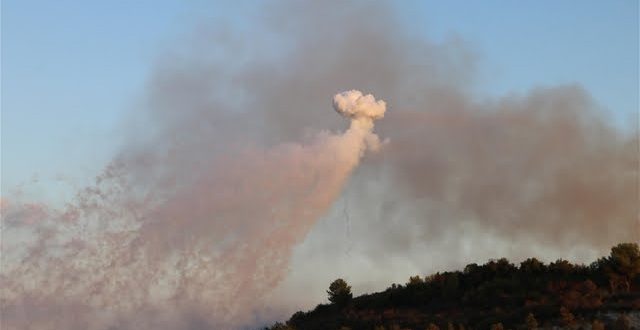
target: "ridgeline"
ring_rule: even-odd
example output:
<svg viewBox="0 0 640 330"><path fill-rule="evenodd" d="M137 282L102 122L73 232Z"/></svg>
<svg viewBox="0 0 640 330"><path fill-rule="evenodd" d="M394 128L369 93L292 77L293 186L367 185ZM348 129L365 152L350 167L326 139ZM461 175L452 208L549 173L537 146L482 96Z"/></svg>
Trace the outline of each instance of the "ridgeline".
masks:
<svg viewBox="0 0 640 330"><path fill-rule="evenodd" d="M575 265L561 259L546 265L534 258L527 259L517 266L505 259L491 260L483 265L471 264L466 266L463 271L437 273L424 278L412 276L405 285L395 284L381 292L352 297L350 286L340 278L331 284L328 292L330 304L321 304L311 311L295 313L286 323L277 323L265 330L360 330L411 330L523 329L640 329L640 251L637 243L622 243L612 248L609 256L595 261L589 265Z"/></svg>

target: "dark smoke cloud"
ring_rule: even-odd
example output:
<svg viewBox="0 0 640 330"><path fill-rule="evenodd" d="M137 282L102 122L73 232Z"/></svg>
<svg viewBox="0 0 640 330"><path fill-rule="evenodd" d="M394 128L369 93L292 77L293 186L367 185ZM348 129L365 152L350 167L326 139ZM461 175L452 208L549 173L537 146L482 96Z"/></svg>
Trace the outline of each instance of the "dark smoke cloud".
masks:
<svg viewBox="0 0 640 330"><path fill-rule="evenodd" d="M637 158L637 139L623 135L601 118L587 92L576 86L537 89L522 97L513 97L479 104L469 100L458 100L424 112L396 112L381 129L392 141L388 150L388 161L393 164L395 175L404 182L411 195L445 207L465 212L463 217L499 234L511 237L523 236L532 237L540 244L551 244L559 246L584 245L605 249L615 242L638 240L636 222L638 213ZM429 218L440 226L433 231L445 230L449 219L436 217Z"/></svg>
<svg viewBox="0 0 640 330"><path fill-rule="evenodd" d="M248 36L216 26L198 34L194 44L160 58L147 87L142 113L131 120L129 142L91 186L83 190L62 210L27 201L3 198L2 327L9 329L121 329L182 329L235 328L278 316L318 302L327 283L341 271L351 274L356 289L371 290L414 272L453 267L485 257L502 255L518 258L537 250L551 258L575 251L580 257L602 254L617 241L638 241L638 129L624 130L611 125L587 92L579 86L539 87L526 94L490 99L474 98L477 58L463 40L452 38L437 44L414 38L401 27L384 4L333 2L281 2L256 19L262 30L258 35ZM390 110L376 126L381 138L389 140L378 153L366 155L352 178L348 179L359 159L339 156L345 122L329 110L332 95L354 87L386 100ZM320 293L300 295L301 282L306 290Z"/></svg>

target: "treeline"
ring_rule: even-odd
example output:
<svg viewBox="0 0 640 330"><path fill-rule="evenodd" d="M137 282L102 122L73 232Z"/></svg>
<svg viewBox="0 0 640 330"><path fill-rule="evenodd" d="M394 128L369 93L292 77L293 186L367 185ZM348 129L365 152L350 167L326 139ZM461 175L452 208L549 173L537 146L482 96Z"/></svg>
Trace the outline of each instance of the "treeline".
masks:
<svg viewBox="0 0 640 330"><path fill-rule="evenodd" d="M630 329L634 327L632 317L640 317L640 251L637 243L623 243L612 248L609 256L598 260L588 265L576 265L562 259L546 264L532 257L516 265L505 259L492 260L482 265L470 264L460 271L438 273L425 277L411 276L406 284L394 284L382 292L367 294L353 298L350 287L342 278L334 281L327 292L331 303L318 305L313 311L296 313L285 323L277 323L268 330L293 329L302 330L353 329L397 330L403 329L532 329L559 326L567 328L614 329Z"/></svg>

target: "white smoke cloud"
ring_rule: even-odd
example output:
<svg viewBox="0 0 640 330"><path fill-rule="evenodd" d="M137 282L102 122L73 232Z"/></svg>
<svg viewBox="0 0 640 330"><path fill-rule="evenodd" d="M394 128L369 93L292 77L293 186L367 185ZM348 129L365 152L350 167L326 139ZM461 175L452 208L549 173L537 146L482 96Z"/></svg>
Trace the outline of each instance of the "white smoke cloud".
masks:
<svg viewBox="0 0 640 330"><path fill-rule="evenodd" d="M371 133L373 126L373 121L379 119L383 118L386 108L386 103L382 100L375 100L374 96L370 94L365 95L361 92L357 90L350 90L335 95L333 99L333 105L335 110L343 116L347 118L351 118L351 126L350 130L355 134L357 133L362 134L363 141L366 143L366 147L374 151L378 151L382 147L378 135ZM364 153L364 148L362 148L360 154Z"/></svg>
<svg viewBox="0 0 640 330"><path fill-rule="evenodd" d="M386 110L386 103L382 100L376 101L373 95L369 94L365 95L361 92L357 90L350 90L335 95L333 101L334 109L342 115L348 118L353 118L357 120L363 118L374 120L383 118Z"/></svg>

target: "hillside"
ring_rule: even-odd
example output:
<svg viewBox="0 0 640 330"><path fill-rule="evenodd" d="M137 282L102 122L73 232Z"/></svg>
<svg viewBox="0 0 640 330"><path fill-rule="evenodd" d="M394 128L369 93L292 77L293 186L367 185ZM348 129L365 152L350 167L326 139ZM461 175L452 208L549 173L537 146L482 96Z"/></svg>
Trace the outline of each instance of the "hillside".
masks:
<svg viewBox="0 0 640 330"><path fill-rule="evenodd" d="M546 265L534 258L528 259L516 266L505 259L492 260L482 265L470 264L461 271L437 273L427 277L411 276L405 285L393 284L384 291L352 297L350 285L340 279L334 281L327 292L331 304L321 304L311 311L295 313L288 321L270 326L269 330L295 329L299 330L360 329L388 330L393 329L534 329L538 328L583 329L640 329L640 251L637 243L622 243L612 248L609 256L595 261L589 265L575 265L561 259Z"/></svg>

